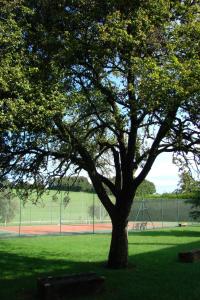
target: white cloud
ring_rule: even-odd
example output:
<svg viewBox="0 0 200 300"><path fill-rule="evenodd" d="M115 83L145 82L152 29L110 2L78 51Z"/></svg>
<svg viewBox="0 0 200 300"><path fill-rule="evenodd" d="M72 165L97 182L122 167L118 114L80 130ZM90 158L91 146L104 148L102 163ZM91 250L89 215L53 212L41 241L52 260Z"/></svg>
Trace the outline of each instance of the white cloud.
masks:
<svg viewBox="0 0 200 300"><path fill-rule="evenodd" d="M147 179L151 181L155 184L157 192L159 193L170 192L174 191L177 187L178 181L179 181L178 172L178 167L172 163L172 155L167 153L162 153L156 160L152 168L147 177Z"/></svg>

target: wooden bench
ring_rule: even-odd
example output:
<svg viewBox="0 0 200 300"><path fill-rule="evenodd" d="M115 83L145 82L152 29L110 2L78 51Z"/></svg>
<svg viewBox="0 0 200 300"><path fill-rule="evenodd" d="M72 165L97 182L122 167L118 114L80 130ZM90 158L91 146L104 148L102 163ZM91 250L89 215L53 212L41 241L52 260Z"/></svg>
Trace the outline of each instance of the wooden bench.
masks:
<svg viewBox="0 0 200 300"><path fill-rule="evenodd" d="M184 262L188 263L198 261L200 260L200 249L195 249L185 252L180 252L178 255L179 260L180 262Z"/></svg>
<svg viewBox="0 0 200 300"><path fill-rule="evenodd" d="M87 295L87 294L100 292L102 290L105 278L96 274L96 273L91 272L89 273L74 274L54 277L38 278L37 283L38 293L39 299L44 300L54 300L61 299L64 295L65 298L69 297Z"/></svg>

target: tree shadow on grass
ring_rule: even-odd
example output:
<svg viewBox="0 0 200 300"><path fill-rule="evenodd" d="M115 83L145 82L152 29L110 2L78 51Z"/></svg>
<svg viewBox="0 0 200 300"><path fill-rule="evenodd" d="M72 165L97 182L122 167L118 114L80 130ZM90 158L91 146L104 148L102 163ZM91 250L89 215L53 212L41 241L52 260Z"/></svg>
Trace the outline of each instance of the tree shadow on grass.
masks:
<svg viewBox="0 0 200 300"><path fill-rule="evenodd" d="M42 277L52 276L75 273L88 272L94 271L99 274L103 272L104 267L100 263L80 262L77 260L76 262L62 259L63 260L55 259L47 259L36 257L28 257L19 255L12 253L0 252L0 268L1 272L0 281L0 299L3 300L20 300L37 299L36 286L37 278Z"/></svg>
<svg viewBox="0 0 200 300"><path fill-rule="evenodd" d="M195 228L194 226L191 230L187 230L187 228L181 229L182 230L176 229L174 229L174 228L170 230L168 229L167 228L165 232L165 229L159 230L157 229L153 230L135 231L129 231L129 235L142 236L150 236L154 237L159 236L166 236L185 237L200 237L200 232L199 230L195 230ZM199 226L198 227L199 229Z"/></svg>
<svg viewBox="0 0 200 300"><path fill-rule="evenodd" d="M199 281L200 275L200 263L188 264L179 263L177 257L178 252L190 249L200 248L200 242L193 242L174 246L166 245L166 248L155 251L150 247L151 251L134 254L134 243L130 245L129 249L131 254L129 258L131 267L126 270L109 270L105 269L103 261L99 262L84 262L78 260L74 261L62 259L45 259L45 253L42 253L43 257L28 257L14 253L0 252L0 270L1 274L0 285L0 300L37 300L36 287L36 279L41 276L58 275L93 271L106 277L105 290L102 294L83 297L80 299L101 300L108 300L112 299L117 300L142 300L195 300L199 299L200 289ZM152 232L140 233L151 236Z"/></svg>

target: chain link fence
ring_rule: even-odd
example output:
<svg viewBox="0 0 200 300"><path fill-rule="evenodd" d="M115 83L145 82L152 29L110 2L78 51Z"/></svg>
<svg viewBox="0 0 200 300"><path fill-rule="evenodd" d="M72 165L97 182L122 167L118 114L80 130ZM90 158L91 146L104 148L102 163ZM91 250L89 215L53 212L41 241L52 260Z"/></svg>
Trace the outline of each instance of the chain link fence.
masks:
<svg viewBox="0 0 200 300"><path fill-rule="evenodd" d="M30 201L24 204L22 200L18 198L14 213L12 219L4 219L0 224L0 237L12 236L46 234L70 233L87 232L100 232L111 231L111 221L106 211L95 194L91 194L70 192L69 195L61 192L56 197L51 195L35 204ZM129 230L171 227L183 224L194 224L194 220L191 218L190 213L192 209L191 205L188 200L176 199L146 199L144 200L135 200L133 204L129 218Z"/></svg>

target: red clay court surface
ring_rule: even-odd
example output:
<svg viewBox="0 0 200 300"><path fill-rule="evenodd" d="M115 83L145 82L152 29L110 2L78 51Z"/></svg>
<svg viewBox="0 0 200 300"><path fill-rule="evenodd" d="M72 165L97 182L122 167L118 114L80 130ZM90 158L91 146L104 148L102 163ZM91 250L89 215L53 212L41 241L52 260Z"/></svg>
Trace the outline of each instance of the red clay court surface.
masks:
<svg viewBox="0 0 200 300"><path fill-rule="evenodd" d="M47 225L27 226L21 226L19 230L19 226L14 226L0 227L0 230L16 233L20 231L21 234L36 235L54 234L62 232L63 233L74 233L89 232L93 231L93 225L91 224L82 224L78 225ZM104 230L111 230L111 224L94 224L94 229L99 231Z"/></svg>
<svg viewBox="0 0 200 300"><path fill-rule="evenodd" d="M5 226L7 227L2 226L0 227L0 231L2 231L12 233L18 233L26 235L43 235L47 234L66 233L73 233L92 232L93 230L98 231L111 231L112 227L112 225L108 223L109 224L96 224L95 223L94 228L92 224L88 224L70 225L42 225L28 226L24 226L22 225L19 229L19 226Z"/></svg>
<svg viewBox="0 0 200 300"><path fill-rule="evenodd" d="M20 226L0 226L0 231L4 232L5 233L18 233L22 235L45 235L49 234L70 233L85 233L98 232L111 231L112 227L111 223L100 223L96 224L95 222L94 226L91 224L68 225L40 225ZM157 227L157 228L161 227L161 223L155 223L153 225L150 223L147 224L146 229L151 229L149 228ZM129 230L134 229L134 225L139 224L137 223L129 222Z"/></svg>

